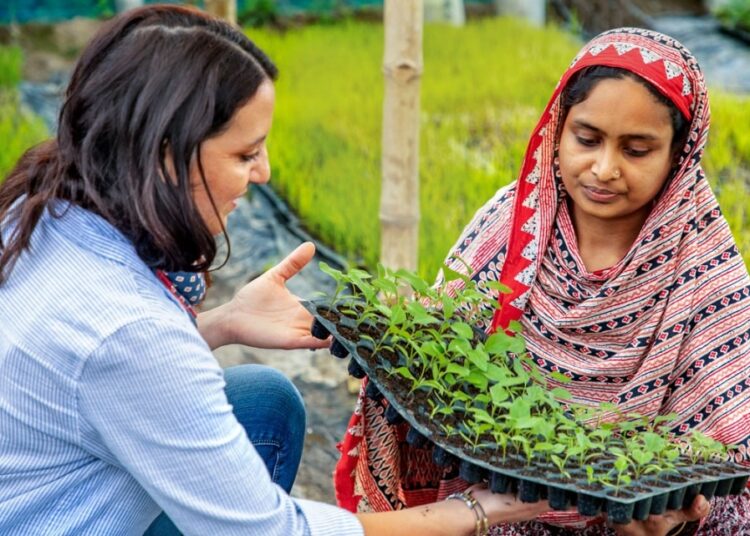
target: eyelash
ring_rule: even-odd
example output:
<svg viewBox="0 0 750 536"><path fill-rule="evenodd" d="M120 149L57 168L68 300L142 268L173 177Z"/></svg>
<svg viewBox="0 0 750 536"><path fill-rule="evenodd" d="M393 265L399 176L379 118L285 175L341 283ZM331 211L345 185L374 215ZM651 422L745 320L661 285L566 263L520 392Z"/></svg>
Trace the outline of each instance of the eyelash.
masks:
<svg viewBox="0 0 750 536"><path fill-rule="evenodd" d="M577 142L585 147L593 147L599 142L595 139L585 138L580 136L576 136ZM637 158L646 156L650 151L648 150L638 150L625 148L625 152L631 156Z"/></svg>
<svg viewBox="0 0 750 536"><path fill-rule="evenodd" d="M255 161L259 155L259 152L255 152L251 154L241 155L240 158L241 161L246 163Z"/></svg>
<svg viewBox="0 0 750 536"><path fill-rule="evenodd" d="M576 139L578 142L580 144L587 147L592 147L596 145L597 141L593 139L576 136Z"/></svg>

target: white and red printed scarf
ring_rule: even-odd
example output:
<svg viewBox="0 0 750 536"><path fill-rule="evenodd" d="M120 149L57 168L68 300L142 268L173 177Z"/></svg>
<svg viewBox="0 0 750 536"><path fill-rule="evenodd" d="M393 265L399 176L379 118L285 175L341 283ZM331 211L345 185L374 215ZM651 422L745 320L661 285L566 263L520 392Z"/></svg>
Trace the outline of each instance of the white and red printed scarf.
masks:
<svg viewBox="0 0 750 536"><path fill-rule="evenodd" d="M646 30L627 28L605 32L586 45L560 80L530 139L518 180L500 191L479 210L451 251L472 267L475 281L500 280L513 290L502 297L489 330L507 327L511 320L521 321L528 350L542 372L559 371L573 380L565 386L579 403L595 405L605 401L617 403L623 411L651 415L677 413L680 417L671 424L678 435L694 427L725 443L740 445L741 458L749 459L750 435L750 278L700 164L709 126L708 96L702 73L693 55L672 38ZM690 132L676 171L658 199L628 254L616 265L599 272L589 273L581 260L556 161L556 135L561 117L560 93L575 72L592 65L619 67L641 76L672 101L690 121ZM361 396L341 447L342 456L334 475L339 505L353 511L384 511L436 501L465 486L453 469L444 470L431 463L430 450L412 449L404 441L404 427L389 426L383 417L384 405ZM573 514L552 512L541 520L578 529L594 522ZM543 534L543 529L509 527L503 533ZM451 268L465 272L462 263L453 261Z"/></svg>

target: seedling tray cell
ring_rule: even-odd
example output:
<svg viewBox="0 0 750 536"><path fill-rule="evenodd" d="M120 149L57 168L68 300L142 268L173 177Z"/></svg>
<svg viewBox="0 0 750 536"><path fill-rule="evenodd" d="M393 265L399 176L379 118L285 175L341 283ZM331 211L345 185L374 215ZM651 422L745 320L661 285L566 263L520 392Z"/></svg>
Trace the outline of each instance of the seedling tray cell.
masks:
<svg viewBox="0 0 750 536"><path fill-rule="evenodd" d="M550 507L554 510L563 511L568 510L571 506L571 493L566 489L550 485L548 488L548 500Z"/></svg>
<svg viewBox="0 0 750 536"><path fill-rule="evenodd" d="M688 508L698 493L719 496L739 494L744 490L750 475L750 468L729 462L713 464L714 474L708 475L697 470L703 468L700 464L671 481L656 474L618 487L591 486L585 475L579 473L572 478L561 480L555 470L532 461L498 457L498 452L490 452L482 447L474 450L457 446L442 435L437 435L426 425L431 419L424 407L408 407L397 393L391 392L384 382L394 365L393 356L389 360L380 355L372 356L372 346L365 341L356 341L356 323L350 318L345 318L338 325L318 312L326 305L302 300L302 305L313 315L318 333L331 332L338 356L352 355L349 369L357 372L356 377L368 376L367 396L377 399L383 396L388 402L389 422L404 420L410 425L406 441L418 448L434 445L433 459L441 466L458 459L460 476L471 483L487 479L492 491L498 493L517 492L521 500L533 503L547 496L553 509L564 510L574 504L581 515L592 516L605 511L614 523L628 523L633 519L644 520L651 514L661 514L667 509ZM363 348L369 359L362 355Z"/></svg>
<svg viewBox="0 0 750 536"><path fill-rule="evenodd" d="M435 464L441 467L446 467L453 464L456 459L453 455L438 445L434 445L432 457Z"/></svg>
<svg viewBox="0 0 750 536"><path fill-rule="evenodd" d="M667 502L669 495L665 493L661 494L655 495L651 498L649 513L652 515L660 515L664 513L667 509ZM698 495L697 494L693 496L693 498Z"/></svg>

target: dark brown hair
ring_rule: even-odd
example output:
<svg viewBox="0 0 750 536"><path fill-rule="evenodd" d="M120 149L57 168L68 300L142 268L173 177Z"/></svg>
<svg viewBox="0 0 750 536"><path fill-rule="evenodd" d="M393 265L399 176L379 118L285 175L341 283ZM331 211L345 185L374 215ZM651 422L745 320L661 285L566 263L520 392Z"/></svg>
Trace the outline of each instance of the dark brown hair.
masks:
<svg viewBox="0 0 750 536"><path fill-rule="evenodd" d="M5 280L20 254L25 249L42 214L56 200L65 200L98 214L122 232L133 243L139 256L153 269L205 271L215 258L217 245L193 202L189 173L191 158L195 158L204 185L208 191L200 157L201 142L225 130L233 113L254 95L261 83L277 76L275 65L245 35L228 24L193 9L169 5L151 5L125 13L108 22L85 49L74 70L59 117L58 136L31 149L23 155L0 188L0 215L7 243L0 242L0 284ZM167 149L173 159L174 167L164 165Z"/></svg>

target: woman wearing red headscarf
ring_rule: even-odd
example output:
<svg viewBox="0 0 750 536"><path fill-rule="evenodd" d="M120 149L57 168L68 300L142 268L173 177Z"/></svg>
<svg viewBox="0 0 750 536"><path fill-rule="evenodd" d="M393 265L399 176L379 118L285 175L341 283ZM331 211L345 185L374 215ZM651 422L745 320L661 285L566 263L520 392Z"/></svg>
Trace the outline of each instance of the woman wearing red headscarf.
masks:
<svg viewBox="0 0 750 536"><path fill-rule="evenodd" d="M677 413L671 429L677 436L695 428L724 443L739 445L740 458L748 459L750 427L750 278L702 169L701 159L709 127L708 98L703 76L694 57L679 42L656 32L627 28L605 32L586 45L562 77L530 139L518 180L502 189L479 210L451 251L472 266L471 277L479 282L499 280L513 290L501 296L488 289L500 302L488 331L520 321L528 351L541 372L559 371L573 380L564 386L578 403L593 405L611 401L627 412L653 416ZM342 456L335 475L339 504L351 510L385 511L433 501L465 486L454 468L440 468L432 462L430 450L414 449L404 442L404 426L391 426L384 420L384 404L361 396L341 448ZM750 534L750 498L747 493L737 497L712 500L712 509L701 496L690 509L611 529L599 518L583 518L572 512L550 512L533 522L495 527L495 534L655 534ZM451 269L466 272L464 265L448 257ZM560 385L549 377L551 388Z"/></svg>

